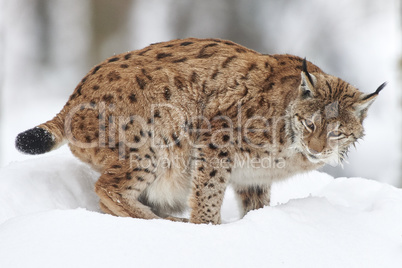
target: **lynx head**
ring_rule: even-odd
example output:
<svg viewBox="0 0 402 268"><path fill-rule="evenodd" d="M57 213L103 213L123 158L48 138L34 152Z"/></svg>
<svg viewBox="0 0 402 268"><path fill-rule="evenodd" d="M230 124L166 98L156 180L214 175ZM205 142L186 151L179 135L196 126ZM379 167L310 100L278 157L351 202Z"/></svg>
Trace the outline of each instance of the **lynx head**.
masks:
<svg viewBox="0 0 402 268"><path fill-rule="evenodd" d="M335 164L340 163L345 157L349 147L364 135L362 123L367 114L367 110L374 101L381 90L385 87L386 83L383 83L374 93L368 94L364 94L349 84L336 77L319 72L315 73L308 73L306 61L304 59L301 75L301 82L299 86L297 99L292 104L288 114L290 119L289 133L293 138L295 148L306 156L312 163L331 164Z"/></svg>

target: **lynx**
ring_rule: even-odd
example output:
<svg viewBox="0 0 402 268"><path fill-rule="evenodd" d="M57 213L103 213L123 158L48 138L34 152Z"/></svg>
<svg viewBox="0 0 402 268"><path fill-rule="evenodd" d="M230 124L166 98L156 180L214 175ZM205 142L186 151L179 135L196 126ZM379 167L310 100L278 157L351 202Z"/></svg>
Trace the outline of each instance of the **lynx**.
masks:
<svg viewBox="0 0 402 268"><path fill-rule="evenodd" d="M264 55L227 40L191 38L153 44L143 49L114 56L94 67L80 82L62 110L52 120L19 134L16 139L16 147L23 153L42 154L67 143L74 155L101 173L94 189L100 199L100 208L111 215L148 219L164 218L175 221L189 221L193 223L221 224L220 210L226 188L230 183L237 194L244 213L269 205L271 184L296 174L316 169L326 164L339 163L344 159L350 145L363 136L363 122L368 109L385 85L381 85L374 93L366 94L338 78L324 73L321 69L302 58L290 55ZM190 219L180 218L179 213L190 208Z"/></svg>

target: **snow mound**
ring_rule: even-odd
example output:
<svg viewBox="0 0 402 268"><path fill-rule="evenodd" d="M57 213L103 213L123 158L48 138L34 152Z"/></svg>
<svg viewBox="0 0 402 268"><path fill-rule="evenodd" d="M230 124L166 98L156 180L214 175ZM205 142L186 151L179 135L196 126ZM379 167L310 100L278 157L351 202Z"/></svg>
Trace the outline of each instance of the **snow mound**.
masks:
<svg viewBox="0 0 402 268"><path fill-rule="evenodd" d="M40 158L12 164L0 170L0 267L297 267L402 267L402 190L388 185L359 178L333 178L325 173L315 172L297 176L273 186L272 206L252 211L241 220L232 189L228 189L222 211L225 224L219 226L178 223L162 220L145 220L115 217L99 213L98 198L93 191L93 186L99 174L70 156L66 155Z"/></svg>

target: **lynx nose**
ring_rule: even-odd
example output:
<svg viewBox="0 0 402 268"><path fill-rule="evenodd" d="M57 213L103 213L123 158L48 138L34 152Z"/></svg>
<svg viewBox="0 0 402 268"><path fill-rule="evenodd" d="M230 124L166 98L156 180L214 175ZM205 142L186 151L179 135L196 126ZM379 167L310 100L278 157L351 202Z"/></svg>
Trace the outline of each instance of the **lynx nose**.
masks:
<svg viewBox="0 0 402 268"><path fill-rule="evenodd" d="M312 138L308 144L309 149L312 154L317 154L322 153L326 146L326 140L321 139L318 137L312 137Z"/></svg>

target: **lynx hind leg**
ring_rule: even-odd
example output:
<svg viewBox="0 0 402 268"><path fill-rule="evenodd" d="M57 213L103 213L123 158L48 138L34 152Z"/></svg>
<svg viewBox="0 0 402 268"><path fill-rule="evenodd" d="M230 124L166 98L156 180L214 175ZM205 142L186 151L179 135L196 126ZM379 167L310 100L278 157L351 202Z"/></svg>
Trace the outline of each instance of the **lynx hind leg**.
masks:
<svg viewBox="0 0 402 268"><path fill-rule="evenodd" d="M137 200L140 195L152 181L154 179L152 175L138 168L131 169L127 169L119 165L113 165L112 167L106 170L95 184L95 191L99 197L101 209L106 213L117 216L138 218L147 219L155 219L159 217L152 212L150 208Z"/></svg>
<svg viewBox="0 0 402 268"><path fill-rule="evenodd" d="M107 214L109 214L115 216L117 216L105 205L104 205L102 201L99 201L99 203L101 210L102 211Z"/></svg>
<svg viewBox="0 0 402 268"><path fill-rule="evenodd" d="M240 199L243 210L243 216L247 214L251 210L257 209L261 208L270 204L270 191L271 187L270 185L256 186L235 186L234 187L237 195Z"/></svg>

